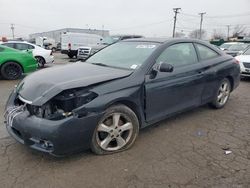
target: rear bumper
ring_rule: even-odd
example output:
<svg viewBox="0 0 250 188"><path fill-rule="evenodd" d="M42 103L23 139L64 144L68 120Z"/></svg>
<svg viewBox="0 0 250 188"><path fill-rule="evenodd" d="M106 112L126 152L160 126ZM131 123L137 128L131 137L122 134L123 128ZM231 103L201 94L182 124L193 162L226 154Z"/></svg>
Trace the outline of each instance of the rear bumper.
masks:
<svg viewBox="0 0 250 188"><path fill-rule="evenodd" d="M36 70L37 70L38 66L37 61L34 59L30 60L30 61L28 66L24 66L24 70L23 70L25 74L28 73L32 72Z"/></svg>
<svg viewBox="0 0 250 188"><path fill-rule="evenodd" d="M61 53L64 54L69 55L70 54L76 56L77 54L77 50L61 50Z"/></svg>
<svg viewBox="0 0 250 188"><path fill-rule="evenodd" d="M55 56L51 55L45 59L47 65L48 64L54 63L54 57Z"/></svg>
<svg viewBox="0 0 250 188"><path fill-rule="evenodd" d="M68 54L69 51L67 50L61 50L61 53L64 54Z"/></svg>

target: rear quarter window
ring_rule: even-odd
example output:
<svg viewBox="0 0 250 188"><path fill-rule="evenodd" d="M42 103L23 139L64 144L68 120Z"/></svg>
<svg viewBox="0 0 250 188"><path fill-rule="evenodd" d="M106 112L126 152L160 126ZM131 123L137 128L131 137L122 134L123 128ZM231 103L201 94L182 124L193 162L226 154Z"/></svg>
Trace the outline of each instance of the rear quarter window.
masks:
<svg viewBox="0 0 250 188"><path fill-rule="evenodd" d="M4 43L3 45L8 46L6 47L14 48L14 43Z"/></svg>
<svg viewBox="0 0 250 188"><path fill-rule="evenodd" d="M204 45L198 44L196 44L199 55L201 60L207 60L215 58L220 56L217 52L208 47Z"/></svg>

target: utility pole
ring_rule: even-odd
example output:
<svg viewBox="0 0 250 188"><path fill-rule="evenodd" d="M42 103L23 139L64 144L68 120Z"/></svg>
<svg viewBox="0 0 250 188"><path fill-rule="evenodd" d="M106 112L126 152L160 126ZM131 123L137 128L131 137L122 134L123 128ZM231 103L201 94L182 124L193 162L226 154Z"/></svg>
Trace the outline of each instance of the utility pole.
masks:
<svg viewBox="0 0 250 188"><path fill-rule="evenodd" d="M104 25L102 25L102 37L104 37Z"/></svg>
<svg viewBox="0 0 250 188"><path fill-rule="evenodd" d="M175 31L176 27L177 15L179 12L180 9L181 11L181 8L173 8L174 14L175 12L174 20L173 33L173 39L175 36Z"/></svg>
<svg viewBox="0 0 250 188"><path fill-rule="evenodd" d="M230 29L230 25L227 25L227 39L229 42L229 35Z"/></svg>
<svg viewBox="0 0 250 188"><path fill-rule="evenodd" d="M15 27L14 29L14 24L11 24L12 36L14 40L15 35L14 37L14 31Z"/></svg>
<svg viewBox="0 0 250 188"><path fill-rule="evenodd" d="M200 35L200 39L202 39L202 27L203 19L203 15L207 13L205 12L199 13L200 17L201 15L200 25L200 29L199 33Z"/></svg>

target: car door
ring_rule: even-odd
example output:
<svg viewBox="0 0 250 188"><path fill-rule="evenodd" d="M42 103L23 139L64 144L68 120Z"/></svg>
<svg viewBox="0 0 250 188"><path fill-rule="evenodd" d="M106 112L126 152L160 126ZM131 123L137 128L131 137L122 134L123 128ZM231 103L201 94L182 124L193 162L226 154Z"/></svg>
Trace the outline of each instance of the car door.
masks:
<svg viewBox="0 0 250 188"><path fill-rule="evenodd" d="M153 67L162 62L166 63L171 64L174 68L173 72L169 73L163 72L157 72L156 76L152 78L151 72L145 78L145 94L146 96L145 103L146 110L145 108L147 122L158 120L166 116L171 114L185 109L190 107L197 106L201 104L201 93L204 86L203 77L201 70L201 66L198 60L196 51L192 43L178 43L170 46L165 49L159 56L156 60L156 63Z"/></svg>
<svg viewBox="0 0 250 188"><path fill-rule="evenodd" d="M205 85L202 94L202 103L206 103L211 101L214 97L215 92L217 89L218 80L220 80L220 78L218 78L217 70L221 63L221 55L209 47L203 44L195 43L194 43L198 53L198 57L201 65L204 78Z"/></svg>

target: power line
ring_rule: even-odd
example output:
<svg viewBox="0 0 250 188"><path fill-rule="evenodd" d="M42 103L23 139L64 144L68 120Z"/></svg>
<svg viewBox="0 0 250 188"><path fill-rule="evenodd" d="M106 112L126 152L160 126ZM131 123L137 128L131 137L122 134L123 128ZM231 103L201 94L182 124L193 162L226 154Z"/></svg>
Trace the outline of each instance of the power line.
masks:
<svg viewBox="0 0 250 188"><path fill-rule="evenodd" d="M173 39L175 36L175 31L177 19L177 14L180 12L178 11L182 9L180 8L173 8L175 14L174 19L173 33Z"/></svg>
<svg viewBox="0 0 250 188"><path fill-rule="evenodd" d="M198 18L200 16L196 15L195 15L187 13L182 12L181 14L187 16L194 17Z"/></svg>
<svg viewBox="0 0 250 188"><path fill-rule="evenodd" d="M165 20L158 22L151 23L147 24L134 26L124 28L114 29L109 30L111 31L115 31L124 30L138 28L145 27L149 27L155 25L156 25L167 22L172 21L172 19L167 19L169 20Z"/></svg>
<svg viewBox="0 0 250 188"><path fill-rule="evenodd" d="M237 17L246 16L250 16L250 12L246 13L240 14L224 15L220 15L212 16L207 16L207 18L228 18Z"/></svg>
<svg viewBox="0 0 250 188"><path fill-rule="evenodd" d="M224 15L219 15L211 16L207 16L207 18L228 18L237 17L246 16L250 16L250 12L245 12L247 13L238 14ZM181 14L187 16L194 17L198 18L199 16L193 14L182 12L181 13Z"/></svg>

